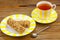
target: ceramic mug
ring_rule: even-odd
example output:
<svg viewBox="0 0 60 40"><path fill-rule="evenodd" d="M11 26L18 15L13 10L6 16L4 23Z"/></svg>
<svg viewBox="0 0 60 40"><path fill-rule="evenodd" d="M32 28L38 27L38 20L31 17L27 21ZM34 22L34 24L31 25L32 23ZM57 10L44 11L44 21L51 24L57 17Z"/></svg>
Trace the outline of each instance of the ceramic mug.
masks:
<svg viewBox="0 0 60 40"><path fill-rule="evenodd" d="M52 10L51 9L55 9L56 8L56 5L55 4L53 4L51 2L48 2L48 1L41 1L37 3L36 6L40 10L40 18L42 18L42 19L47 19L48 16L49 16ZM39 5L48 4L51 8L47 9L47 10L44 10L39 8ZM44 7L44 9L46 9L46 7ZM42 6L40 7L43 8ZM45 6L46 6L46 5Z"/></svg>

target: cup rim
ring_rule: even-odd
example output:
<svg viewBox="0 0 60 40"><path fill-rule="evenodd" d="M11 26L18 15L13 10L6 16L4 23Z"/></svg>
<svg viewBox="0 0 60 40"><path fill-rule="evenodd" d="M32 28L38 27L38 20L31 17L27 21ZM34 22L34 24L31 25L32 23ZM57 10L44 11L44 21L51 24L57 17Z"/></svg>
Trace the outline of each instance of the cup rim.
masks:
<svg viewBox="0 0 60 40"><path fill-rule="evenodd" d="M37 8L38 6L39 5L44 3L48 3L51 7L53 7L52 3L48 1L41 1L37 3L36 6Z"/></svg>

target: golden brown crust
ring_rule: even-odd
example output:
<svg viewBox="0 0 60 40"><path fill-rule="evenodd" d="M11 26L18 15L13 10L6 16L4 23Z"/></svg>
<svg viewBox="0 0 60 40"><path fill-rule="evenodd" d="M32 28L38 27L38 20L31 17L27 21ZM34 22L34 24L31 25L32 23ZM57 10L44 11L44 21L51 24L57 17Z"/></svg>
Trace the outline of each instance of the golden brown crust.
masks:
<svg viewBox="0 0 60 40"><path fill-rule="evenodd" d="M27 28L30 26L30 22L28 20L22 21L24 20L18 21L16 21L10 18L9 18L7 22L8 26L9 25L15 30L20 33L22 33L26 30L24 29Z"/></svg>
<svg viewBox="0 0 60 40"><path fill-rule="evenodd" d="M12 19L8 19L7 24L9 25L18 32L21 33L23 33L25 29L24 27L19 24L19 23Z"/></svg>
<svg viewBox="0 0 60 40"><path fill-rule="evenodd" d="M17 22L23 26L23 27L28 28L29 28L30 24L31 23L27 20L23 21L19 21Z"/></svg>

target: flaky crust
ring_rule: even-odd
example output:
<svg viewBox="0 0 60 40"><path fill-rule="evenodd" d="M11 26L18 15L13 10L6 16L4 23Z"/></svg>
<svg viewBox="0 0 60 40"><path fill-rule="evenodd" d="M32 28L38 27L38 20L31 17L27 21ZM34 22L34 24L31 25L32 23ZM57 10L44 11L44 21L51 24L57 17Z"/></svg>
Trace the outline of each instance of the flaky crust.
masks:
<svg viewBox="0 0 60 40"><path fill-rule="evenodd" d="M26 20L22 21L24 20L16 21L12 19L10 17L7 22L8 26L9 25L15 30L20 33L22 33L26 30L24 29L27 28L30 26L30 22L27 20Z"/></svg>

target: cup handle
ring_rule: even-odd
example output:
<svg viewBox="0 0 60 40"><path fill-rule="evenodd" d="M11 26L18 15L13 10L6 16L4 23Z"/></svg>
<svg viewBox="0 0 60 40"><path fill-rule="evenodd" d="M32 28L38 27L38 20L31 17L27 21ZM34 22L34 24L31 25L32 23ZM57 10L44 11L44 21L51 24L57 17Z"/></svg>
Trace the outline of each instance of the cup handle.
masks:
<svg viewBox="0 0 60 40"><path fill-rule="evenodd" d="M56 4L53 4L53 9L57 8L56 7Z"/></svg>

